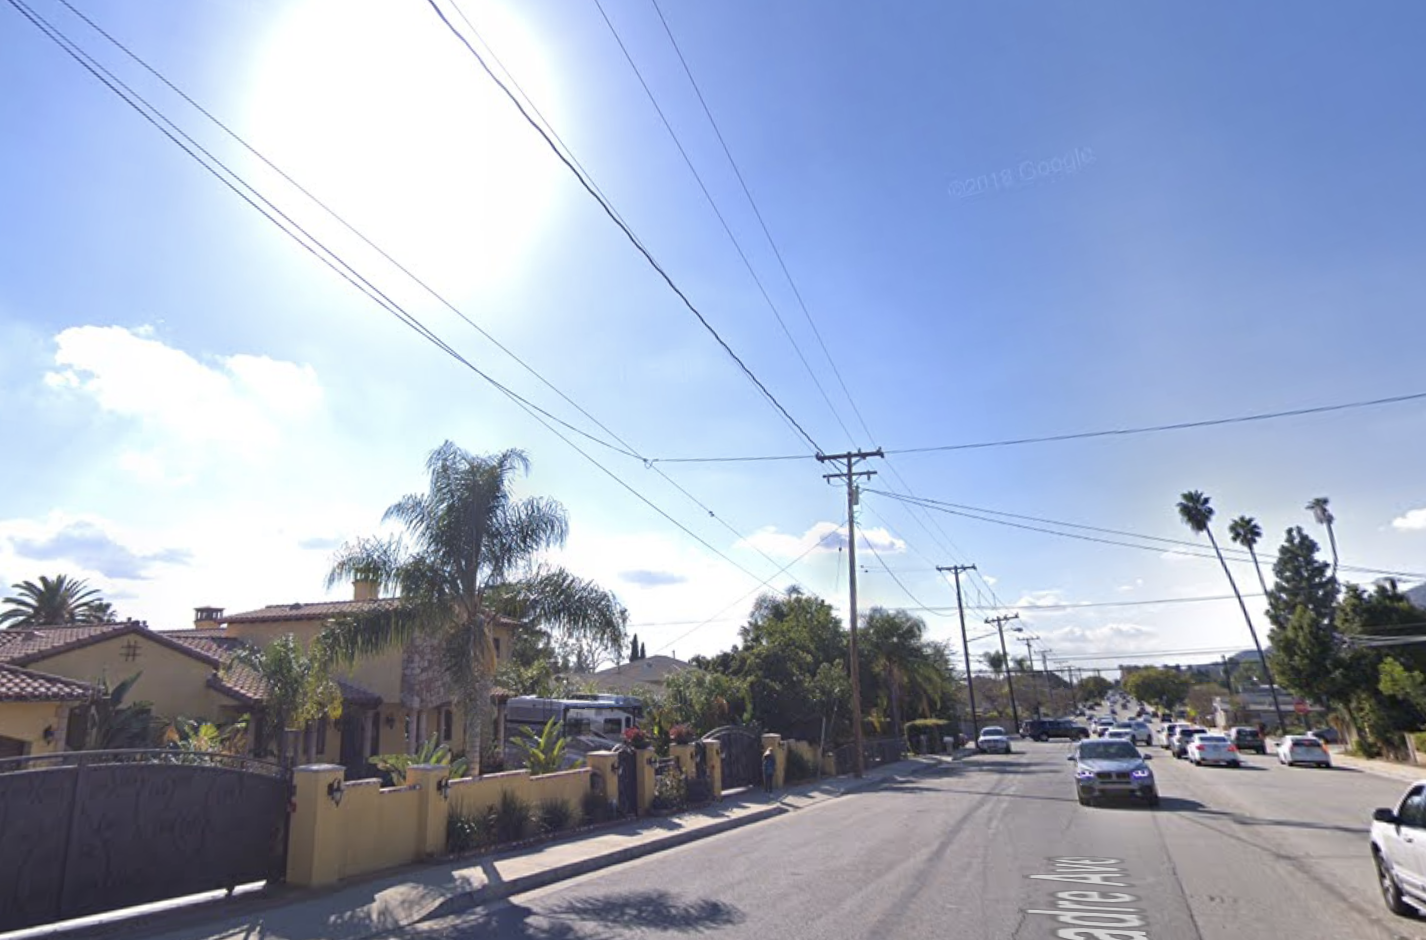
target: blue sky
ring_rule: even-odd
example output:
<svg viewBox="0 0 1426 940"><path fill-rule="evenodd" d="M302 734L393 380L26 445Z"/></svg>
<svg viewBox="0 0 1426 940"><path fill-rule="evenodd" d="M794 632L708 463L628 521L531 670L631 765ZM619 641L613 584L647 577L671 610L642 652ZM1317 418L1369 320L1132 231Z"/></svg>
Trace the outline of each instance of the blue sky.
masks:
<svg viewBox="0 0 1426 940"><path fill-rule="evenodd" d="M634 231L723 337L826 453L870 445L898 449L1190 421L1420 392L1426 199L1417 43L1426 15L1413 4L1212 6L1044 4L661 3L666 18L869 434L853 413L648 1L606 0L604 7L834 408L824 400L687 168L594 3L461 1L461 9ZM523 447L534 461L525 491L562 499L574 526L561 561L617 591L650 652L707 653L729 646L761 580L801 584L845 607L847 580L838 550L815 551L778 573L845 518L844 498L815 460L658 465L696 504L642 461L584 442L605 468L728 557L709 551L495 391L339 279L175 147L7 5L0 27L0 215L0 426L12 449L0 466L0 581L62 571L88 576L125 613L176 629L202 604L236 609L319 597L333 546L377 529L384 506L421 485L423 456L447 437L476 452ZM426 3L72 1L647 458L811 454L443 27ZM897 456L870 463L872 489L1161 536L1187 537L1172 508L1183 489L1207 490L1221 516L1257 516L1270 552L1290 524L1313 526L1303 503L1331 496L1344 565L1412 572L1426 570L1425 412L1418 402L1275 421L1129 437ZM1140 603L1227 593L1215 562L1054 537L949 515L915 515L897 500L866 492L858 521L881 556L862 550L861 604L924 607L932 637L955 636L954 593L933 566L976 562L966 593L976 624L996 606L1122 604L1021 613L1042 644L1079 664L1207 658L1170 651L1245 647L1247 634L1232 602ZM490 376L593 435L608 436L54 1L26 1Z"/></svg>

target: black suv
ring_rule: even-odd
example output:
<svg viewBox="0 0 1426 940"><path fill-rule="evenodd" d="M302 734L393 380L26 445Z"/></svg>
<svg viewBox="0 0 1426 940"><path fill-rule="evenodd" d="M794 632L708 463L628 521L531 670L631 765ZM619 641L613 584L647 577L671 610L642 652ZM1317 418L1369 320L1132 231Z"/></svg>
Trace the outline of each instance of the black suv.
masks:
<svg viewBox="0 0 1426 940"><path fill-rule="evenodd" d="M1055 737L1074 741L1089 737L1089 732L1084 726L1067 719L1031 719L1021 724L1021 736L1038 741L1045 741Z"/></svg>
<svg viewBox="0 0 1426 940"><path fill-rule="evenodd" d="M1267 754L1267 747L1266 742L1257 728L1242 726L1230 729L1229 734L1230 739L1240 752L1252 751L1262 755Z"/></svg>

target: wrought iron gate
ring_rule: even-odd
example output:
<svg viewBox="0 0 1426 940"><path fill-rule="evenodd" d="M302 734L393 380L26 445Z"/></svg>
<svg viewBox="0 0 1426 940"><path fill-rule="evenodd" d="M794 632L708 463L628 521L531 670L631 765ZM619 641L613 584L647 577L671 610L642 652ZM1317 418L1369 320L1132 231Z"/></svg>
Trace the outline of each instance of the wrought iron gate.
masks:
<svg viewBox="0 0 1426 940"><path fill-rule="evenodd" d="M639 752L627 745L619 745L615 749L618 753L617 769L618 775L618 810L621 815L636 815L638 810L637 787L637 762Z"/></svg>
<svg viewBox="0 0 1426 940"><path fill-rule="evenodd" d="M281 877L285 866L289 776L275 764L259 760L165 750L76 752L0 760L0 932L151 902Z"/></svg>
<svg viewBox="0 0 1426 940"><path fill-rule="evenodd" d="M717 741L720 747L721 759L722 786L724 790L761 785L761 735L753 730L742 726L726 726L709 732L703 737L704 741Z"/></svg>

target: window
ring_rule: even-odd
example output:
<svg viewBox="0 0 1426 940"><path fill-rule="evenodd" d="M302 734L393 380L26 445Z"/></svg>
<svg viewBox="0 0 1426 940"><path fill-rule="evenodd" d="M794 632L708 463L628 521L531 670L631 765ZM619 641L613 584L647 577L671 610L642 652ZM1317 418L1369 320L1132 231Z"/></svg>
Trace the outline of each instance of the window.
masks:
<svg viewBox="0 0 1426 940"><path fill-rule="evenodd" d="M451 742L453 735L453 712L450 708L442 711L442 737L445 742Z"/></svg>
<svg viewBox="0 0 1426 940"><path fill-rule="evenodd" d="M493 639L493 645L496 659L499 660L502 654L501 649L501 640L498 636Z"/></svg>
<svg viewBox="0 0 1426 940"><path fill-rule="evenodd" d="M1399 816L1400 825L1419 829L1426 828L1426 788L1418 787L1411 791L1403 803Z"/></svg>

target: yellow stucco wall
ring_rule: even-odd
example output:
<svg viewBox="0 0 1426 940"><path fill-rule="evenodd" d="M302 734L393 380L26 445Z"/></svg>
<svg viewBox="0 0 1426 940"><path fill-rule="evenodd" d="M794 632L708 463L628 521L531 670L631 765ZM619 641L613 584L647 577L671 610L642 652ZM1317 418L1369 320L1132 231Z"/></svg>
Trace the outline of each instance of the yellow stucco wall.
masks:
<svg viewBox="0 0 1426 940"><path fill-rule="evenodd" d="M67 725L66 706L56 702L0 702L0 735L29 743L28 754L43 754L58 750L62 745ZM46 744L43 734L46 727L53 728L54 740Z"/></svg>
<svg viewBox="0 0 1426 940"><path fill-rule="evenodd" d="M583 794L591 788L589 768L585 767L531 778L527 770L512 771L475 778L463 778L450 781L450 811L465 815L480 815L488 808L498 805L502 792L509 790L533 807L546 800L563 800L577 811L580 807Z"/></svg>
<svg viewBox="0 0 1426 940"><path fill-rule="evenodd" d="M219 719L224 707L238 704L232 699L208 687L207 680L214 670L213 666L153 641L137 633L131 633L35 661L28 668L86 682L92 682L105 675L111 687L137 673L142 674L127 698L127 702L152 701L155 715L162 718L177 717ZM125 647L131 642L137 644L137 657L131 660L124 659Z"/></svg>

